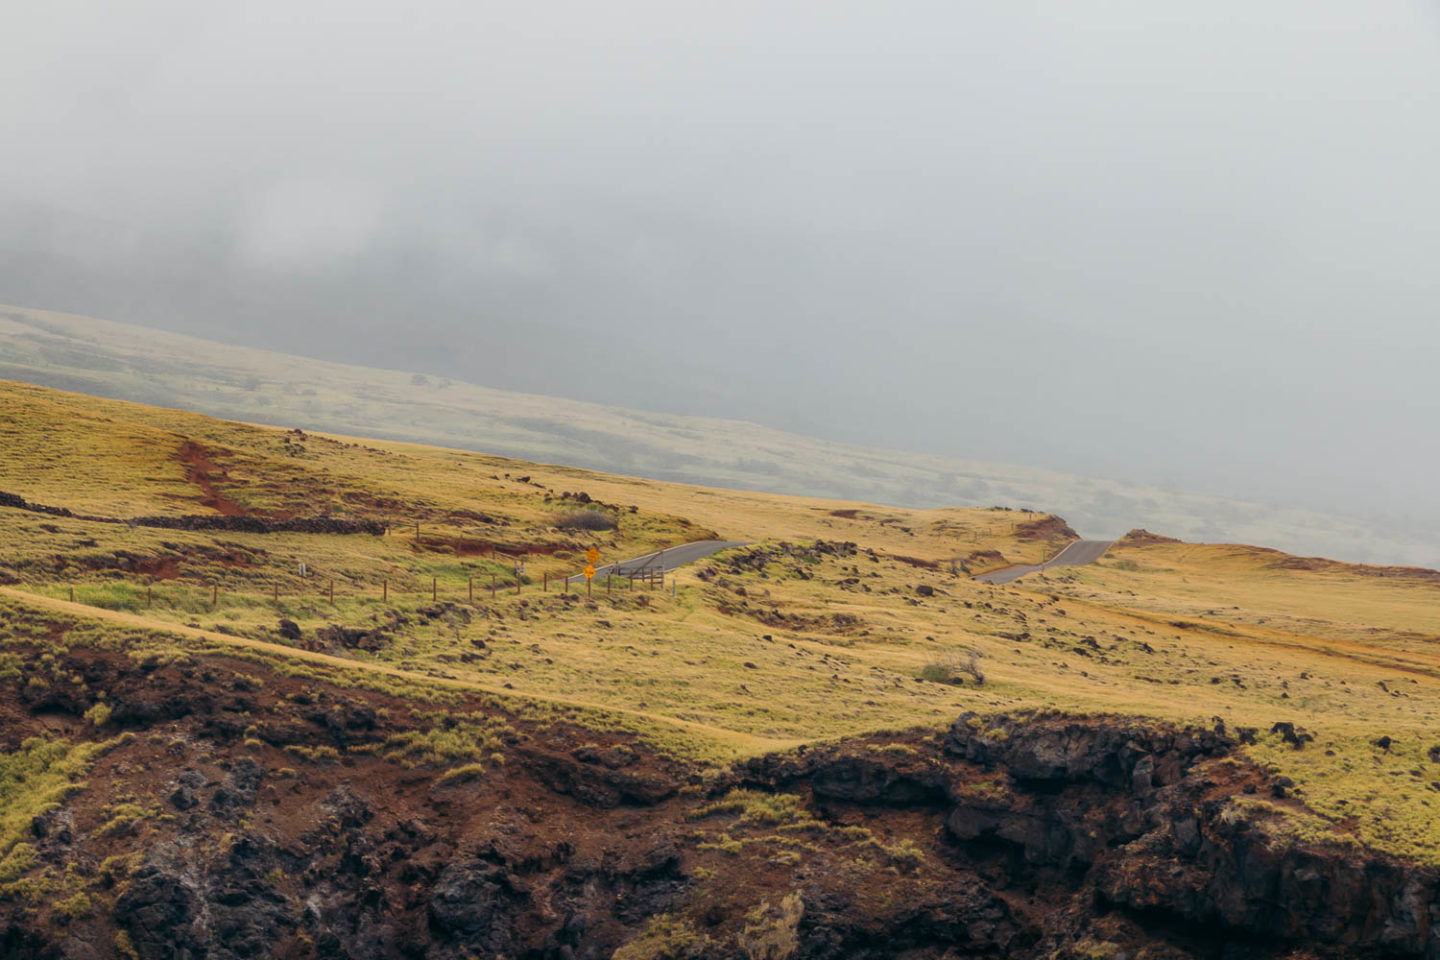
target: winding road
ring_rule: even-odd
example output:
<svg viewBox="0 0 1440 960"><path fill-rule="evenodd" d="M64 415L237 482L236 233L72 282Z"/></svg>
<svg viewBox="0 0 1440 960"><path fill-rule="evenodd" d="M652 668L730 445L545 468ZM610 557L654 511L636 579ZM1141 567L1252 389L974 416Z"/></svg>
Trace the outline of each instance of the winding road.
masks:
<svg viewBox="0 0 1440 960"><path fill-rule="evenodd" d="M684 544L623 561L596 566L596 578L610 575L625 577L655 572L667 572L681 566L704 558L723 550L747 545L743 542L708 540ZM569 582L584 582L583 574L569 577Z"/></svg>
<svg viewBox="0 0 1440 960"><path fill-rule="evenodd" d="M1025 575L1058 566L1081 566L1099 559L1115 541L1087 540L1079 540L1069 544L1054 557L1038 565L1017 565L977 576L976 580L992 584L1007 584Z"/></svg>

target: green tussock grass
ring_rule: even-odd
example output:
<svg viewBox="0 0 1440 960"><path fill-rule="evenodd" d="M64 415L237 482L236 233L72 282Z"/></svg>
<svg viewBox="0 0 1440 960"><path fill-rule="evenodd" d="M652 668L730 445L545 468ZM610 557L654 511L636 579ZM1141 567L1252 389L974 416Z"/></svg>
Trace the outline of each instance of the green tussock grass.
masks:
<svg viewBox="0 0 1440 960"><path fill-rule="evenodd" d="M74 743L63 741L47 741L38 737L25 740L16 751L0 755L0 883L11 882L33 865L33 854L23 840L29 835L31 820L60 806L75 792L85 789L84 778L92 763L120 741Z"/></svg>

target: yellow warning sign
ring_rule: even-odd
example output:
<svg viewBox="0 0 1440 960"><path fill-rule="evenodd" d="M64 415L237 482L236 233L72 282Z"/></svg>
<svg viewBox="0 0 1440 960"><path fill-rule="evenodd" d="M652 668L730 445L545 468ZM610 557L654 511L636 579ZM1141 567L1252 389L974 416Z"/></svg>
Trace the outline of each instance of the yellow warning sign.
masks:
<svg viewBox="0 0 1440 960"><path fill-rule="evenodd" d="M597 549L592 546L587 552L586 557L590 564L593 564L599 560L599 553Z"/></svg>
<svg viewBox="0 0 1440 960"><path fill-rule="evenodd" d="M595 567L592 565L587 565L584 569L583 573L587 580L593 579L596 573Z"/></svg>

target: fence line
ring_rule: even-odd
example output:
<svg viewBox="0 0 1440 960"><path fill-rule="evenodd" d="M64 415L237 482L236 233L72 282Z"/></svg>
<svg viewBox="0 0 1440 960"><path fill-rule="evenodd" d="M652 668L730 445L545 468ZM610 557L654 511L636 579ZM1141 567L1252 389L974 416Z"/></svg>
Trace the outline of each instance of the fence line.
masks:
<svg viewBox="0 0 1440 960"><path fill-rule="evenodd" d="M280 583L272 581L269 590L262 592L234 589L222 589L217 581L162 581L158 596L164 600L165 582L191 594L209 589L209 607L216 610L224 597L262 598L278 605L284 600L324 600L336 606L336 578L317 578L321 580L311 590L289 590L282 592ZM388 604L392 591L399 597L430 594L432 602L438 602L440 597L452 598L452 588L470 603L476 602L477 577L471 576L462 582L447 581L447 591L439 590L440 577L432 576L429 592L420 587L408 590L392 589L389 578L382 578L377 586L363 587L352 580L345 584L352 589L341 594L341 600L378 599ZM626 574L605 573L585 582L584 596L594 596L596 580L603 581L605 594L636 591L638 582L640 589L653 591L663 586L667 575L661 570L642 570ZM527 587L534 593L537 586L533 581L527 584L522 578L510 578L503 582L491 574L488 582L477 585L482 593L488 588L491 602L502 595L522 595ZM581 588L565 575L553 579L547 571L538 585L538 592L548 594L554 586L557 594L582 594ZM70 602L85 604L84 597L77 599L76 587L102 590L119 586L140 586L124 580L93 583L67 584ZM144 608L152 608L157 599L157 583L144 583ZM39 586L36 591L44 591L47 587Z"/></svg>

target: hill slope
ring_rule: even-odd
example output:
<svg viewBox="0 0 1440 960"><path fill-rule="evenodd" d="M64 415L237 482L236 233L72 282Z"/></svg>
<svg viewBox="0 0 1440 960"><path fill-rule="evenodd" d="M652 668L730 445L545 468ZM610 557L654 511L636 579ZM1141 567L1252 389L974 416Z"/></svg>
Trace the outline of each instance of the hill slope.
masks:
<svg viewBox="0 0 1440 960"><path fill-rule="evenodd" d="M1008 956L1214 956L1227 941L1260 956L1427 954L1440 844L1430 807L1440 785L1433 738L1440 695L1440 573L1306 560L1256 548L1186 544L1136 531L1099 562L993 588L966 575L1051 554L1075 535L1058 517L999 510L913 510L678 485L445 449L268 428L0 382L0 937L4 956L137 955L657 957ZM715 536L748 543L653 582L596 582L588 592L558 586L593 546L605 561Z"/></svg>
<svg viewBox="0 0 1440 960"><path fill-rule="evenodd" d="M231 346L124 324L18 307L0 307L0 377L255 422L481 450L520 458L709 485L927 507L946 505L1029 505L1062 513L1088 535L1109 536L1138 525L1200 540L1237 540L1281 545L1292 551L1379 562L1440 565L1440 531L1417 530L1415 524L1330 515L1283 505L1252 503L1031 468L830 443L741 422L665 415L503 391L415 374L355 367Z"/></svg>

